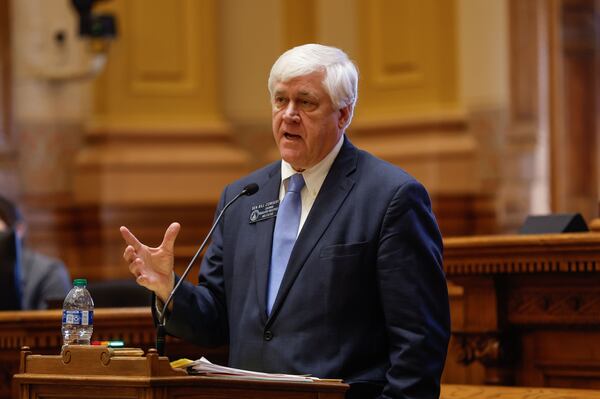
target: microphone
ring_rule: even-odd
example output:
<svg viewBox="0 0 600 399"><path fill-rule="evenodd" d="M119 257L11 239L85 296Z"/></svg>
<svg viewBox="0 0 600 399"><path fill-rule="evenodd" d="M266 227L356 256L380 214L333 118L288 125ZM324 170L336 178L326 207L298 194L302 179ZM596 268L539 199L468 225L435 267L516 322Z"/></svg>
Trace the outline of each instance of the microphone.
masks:
<svg viewBox="0 0 600 399"><path fill-rule="evenodd" d="M238 199L243 196L250 196L256 193L260 189L257 183L251 183L242 188L244 189L225 205L216 218L204 240L184 271L180 279L174 287L165 302L160 316L158 322L156 334L156 348L159 356L164 356L165 338L166 334L165 319L166 311L176 292L189 273L195 261L204 248L223 215L226 210Z"/></svg>

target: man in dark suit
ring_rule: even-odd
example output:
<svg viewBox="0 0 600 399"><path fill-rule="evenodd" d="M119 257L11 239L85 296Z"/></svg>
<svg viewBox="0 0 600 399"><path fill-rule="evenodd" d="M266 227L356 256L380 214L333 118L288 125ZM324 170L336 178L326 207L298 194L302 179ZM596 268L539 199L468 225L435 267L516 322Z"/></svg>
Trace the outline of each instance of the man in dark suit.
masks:
<svg viewBox="0 0 600 399"><path fill-rule="evenodd" d="M198 286L183 282L167 315L167 332L202 345L229 344L231 366L261 371L306 374L327 378L341 378L351 385L347 398L437 398L449 337L449 309L446 283L442 267L442 240L424 187L404 171L354 147L344 134L351 119L357 96L357 70L345 53L335 48L312 44L289 49L274 63L269 80L273 114L273 135L283 158L226 187L218 204L218 211L249 183L259 184L258 194L241 198L226 211L202 262ZM125 226L120 230L128 245L123 254L138 282L156 293L158 302L165 301L178 278L173 272L173 247L180 225L174 222L167 230L161 246L152 249L139 242Z"/></svg>

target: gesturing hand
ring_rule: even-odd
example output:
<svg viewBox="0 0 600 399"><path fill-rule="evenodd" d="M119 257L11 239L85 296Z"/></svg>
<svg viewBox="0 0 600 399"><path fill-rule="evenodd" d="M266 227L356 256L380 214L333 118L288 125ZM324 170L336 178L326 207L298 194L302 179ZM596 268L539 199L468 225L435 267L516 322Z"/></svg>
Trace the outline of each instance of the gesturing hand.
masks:
<svg viewBox="0 0 600 399"><path fill-rule="evenodd" d="M166 230L162 243L157 247L149 247L143 244L124 226L120 227L121 234L127 245L124 252L123 257L129 265L129 270L136 278L136 282L140 285L155 292L159 299L165 302L174 285L174 244L180 229L179 223L172 223Z"/></svg>

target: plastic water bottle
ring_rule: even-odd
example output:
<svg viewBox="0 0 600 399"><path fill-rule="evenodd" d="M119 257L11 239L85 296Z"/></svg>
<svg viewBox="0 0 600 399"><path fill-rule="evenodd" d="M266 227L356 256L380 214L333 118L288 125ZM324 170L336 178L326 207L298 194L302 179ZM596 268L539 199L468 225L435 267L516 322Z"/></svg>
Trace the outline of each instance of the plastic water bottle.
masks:
<svg viewBox="0 0 600 399"><path fill-rule="evenodd" d="M66 297L63 304L62 329L63 345L89 345L90 343L93 330L93 322L94 304L91 296L87 288L87 279L75 279L73 283L73 287L69 292Z"/></svg>

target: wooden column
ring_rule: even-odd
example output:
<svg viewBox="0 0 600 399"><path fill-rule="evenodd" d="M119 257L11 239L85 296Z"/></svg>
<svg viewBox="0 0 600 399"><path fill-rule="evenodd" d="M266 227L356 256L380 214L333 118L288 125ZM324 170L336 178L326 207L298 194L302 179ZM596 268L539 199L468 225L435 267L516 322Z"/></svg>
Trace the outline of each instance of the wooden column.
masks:
<svg viewBox="0 0 600 399"><path fill-rule="evenodd" d="M599 5L597 0L555 0L551 2L549 19L550 33L550 72L549 81L551 100L551 146L552 210L556 212L581 212L587 220L595 217L598 198L598 146L600 135L600 128L598 116L600 107L600 61L600 30Z"/></svg>

